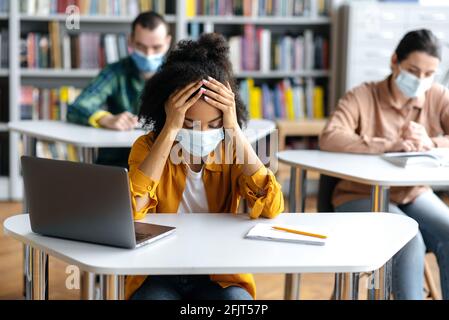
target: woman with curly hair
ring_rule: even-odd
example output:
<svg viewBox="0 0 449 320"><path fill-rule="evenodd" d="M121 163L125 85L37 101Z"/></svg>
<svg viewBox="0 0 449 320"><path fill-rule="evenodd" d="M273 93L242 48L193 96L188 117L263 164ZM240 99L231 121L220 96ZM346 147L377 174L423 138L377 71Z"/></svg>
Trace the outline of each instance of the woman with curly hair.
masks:
<svg viewBox="0 0 449 320"><path fill-rule="evenodd" d="M283 211L283 197L280 186L271 171L264 166L245 137L242 128L246 120L246 109L238 93L229 59L229 48L225 39L217 34L205 34L197 41L181 41L169 54L158 72L147 82L141 98L140 120L151 129L150 133L139 138L133 145L129 159L129 173L134 215L135 219L143 219L147 213L236 213L242 196L250 205L250 218L266 217L273 218ZM255 299L255 284L251 274L235 274L231 275L143 276L128 277L126 283L127 297L134 299ZM237 161L240 150L244 161ZM218 246L216 255L224 254ZM232 157L225 156L230 152Z"/></svg>

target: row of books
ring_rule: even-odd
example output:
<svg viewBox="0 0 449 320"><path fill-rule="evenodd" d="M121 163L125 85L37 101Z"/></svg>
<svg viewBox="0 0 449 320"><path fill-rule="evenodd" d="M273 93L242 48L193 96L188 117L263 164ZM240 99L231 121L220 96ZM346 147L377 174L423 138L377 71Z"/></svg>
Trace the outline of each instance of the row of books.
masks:
<svg viewBox="0 0 449 320"><path fill-rule="evenodd" d="M0 31L0 68L8 68L9 66L9 58L8 60L9 54L9 34L8 29L4 28L1 28Z"/></svg>
<svg viewBox="0 0 449 320"><path fill-rule="evenodd" d="M20 107L21 120L60 120L65 121L66 119L68 105L74 101L81 91L80 89L66 86L58 88L38 88L31 86L24 86L21 88Z"/></svg>
<svg viewBox="0 0 449 320"><path fill-rule="evenodd" d="M9 12L9 1L11 0L0 0L0 13L5 13Z"/></svg>
<svg viewBox="0 0 449 320"><path fill-rule="evenodd" d="M243 16L261 17L268 16L286 17L295 16L308 16L313 17L321 15L328 15L330 3L330 0L186 0L187 17L193 17L198 15Z"/></svg>
<svg viewBox="0 0 449 320"><path fill-rule="evenodd" d="M314 36L313 30L305 30L304 33L296 36L288 35L273 35L270 29L258 28L253 25L244 25L244 36L233 36L229 38L230 52L231 61L236 72L241 71L257 71L268 72L272 70L287 71L312 70L315 69L329 69L329 43L327 39L320 35Z"/></svg>
<svg viewBox="0 0 449 320"><path fill-rule="evenodd" d="M21 67L26 68L53 68L76 69L95 69L102 68L106 65L117 61L127 56L129 51L128 47L127 36L123 34L82 33L74 35L64 35L61 42L58 37L54 37L50 34L34 33L28 33L25 38L21 38Z"/></svg>
<svg viewBox="0 0 449 320"><path fill-rule="evenodd" d="M73 5L79 9L79 13L83 15L102 15L125 16L137 16L140 12L152 10L165 15L166 9L166 0L20 0L20 8L21 12L30 15L65 14L68 6Z"/></svg>
<svg viewBox="0 0 449 320"><path fill-rule="evenodd" d="M50 159L65 160L79 162L79 157L76 149L73 145L69 145L62 143L56 142L38 141L36 144L36 153L37 157Z"/></svg>
<svg viewBox="0 0 449 320"><path fill-rule="evenodd" d="M4 132L0 132L0 176L8 176L9 174L9 137L8 133Z"/></svg>
<svg viewBox="0 0 449 320"><path fill-rule="evenodd" d="M316 85L314 80L310 79L305 80L301 79L294 78L290 79L284 79L271 87L266 82L260 86L256 86L253 79L245 79L240 84L240 94L244 102L248 107L249 115L251 119L258 119L262 118L274 120L277 119L300 120L305 119L323 119L325 116L325 90L323 86Z"/></svg>

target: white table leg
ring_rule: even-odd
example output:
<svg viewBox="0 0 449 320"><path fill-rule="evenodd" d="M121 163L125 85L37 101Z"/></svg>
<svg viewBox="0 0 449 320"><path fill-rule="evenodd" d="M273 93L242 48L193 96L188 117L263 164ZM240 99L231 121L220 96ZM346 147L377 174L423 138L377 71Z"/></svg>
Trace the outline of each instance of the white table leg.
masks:
<svg viewBox="0 0 449 320"><path fill-rule="evenodd" d="M369 285L368 294L368 300L389 300L391 296L392 280L392 261L390 260L381 268L377 270L372 273ZM373 212L388 212L389 206L389 187L386 187L377 185L372 188L371 204Z"/></svg>

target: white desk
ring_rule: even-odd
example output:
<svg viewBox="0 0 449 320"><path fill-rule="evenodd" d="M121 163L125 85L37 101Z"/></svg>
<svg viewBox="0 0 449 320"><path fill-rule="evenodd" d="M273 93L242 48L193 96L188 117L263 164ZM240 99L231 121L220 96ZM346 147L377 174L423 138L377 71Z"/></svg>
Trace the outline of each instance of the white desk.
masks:
<svg viewBox="0 0 449 320"><path fill-rule="evenodd" d="M327 152L315 150L290 150L279 152L277 156L280 162L287 164L291 166L290 188L289 195L289 210L295 212L297 207L297 187L299 186L300 192L299 211L304 211L305 195L305 186L307 174L307 170L312 170L330 176L373 186L371 198L373 212L384 212L388 211L389 198L389 188L395 186L438 185L449 185L449 168L400 168L382 159L377 155L369 155ZM374 291L369 294L376 294Z"/></svg>
<svg viewBox="0 0 449 320"><path fill-rule="evenodd" d="M87 163L94 163L95 153L97 148L122 148L131 147L137 138L146 133L142 130L136 130L123 132L111 130L90 127L59 121L31 121L24 121L10 122L8 125L9 130L21 134L23 138L24 151L25 155L32 156L36 156L36 140L42 140L65 143L74 145L78 150L79 156L81 161ZM265 120L250 120L247 125L244 131L249 141L253 144L269 135L276 130L276 126L273 121ZM32 275L26 270L29 268L30 258L33 254L29 247L24 247L24 270L25 296L31 299L31 293L33 284ZM24 210L28 211L25 198L24 200Z"/></svg>
<svg viewBox="0 0 449 320"><path fill-rule="evenodd" d="M93 153L96 148L118 148L131 147L137 138L146 133L144 130L135 130L123 132L74 124L60 121L31 121L24 121L10 122L8 125L9 130L21 134L24 138L24 143L27 155L35 155L35 146L32 144L37 140L43 140L71 144L82 150L82 162L93 162ZM275 123L268 120L250 120L245 130L248 140L253 143L271 134L275 129Z"/></svg>
<svg viewBox="0 0 449 320"><path fill-rule="evenodd" d="M7 219L4 223L4 233L40 251L77 266L87 273L107 275L105 292L114 292L113 297L123 297L123 275L192 274L276 273L295 273L362 272L371 271L381 268L418 233L418 224L408 217L381 213L377 215L366 213L337 213L303 214L285 213L274 219L262 219L252 220L246 215L218 214L187 214L183 215L157 214L148 215L144 221L178 227L175 234L150 245L134 250L129 250L48 237L32 233L28 215L18 215ZM255 223L271 223L303 224L332 227L326 246L314 246L297 244L243 239L246 233ZM390 277L386 274L378 285L380 290L390 291ZM45 287L46 281L42 266L38 267L39 283ZM91 288L82 288L82 292L87 296L93 297L87 294ZM89 282L82 281L83 285L89 286ZM217 255L217 247L222 251Z"/></svg>

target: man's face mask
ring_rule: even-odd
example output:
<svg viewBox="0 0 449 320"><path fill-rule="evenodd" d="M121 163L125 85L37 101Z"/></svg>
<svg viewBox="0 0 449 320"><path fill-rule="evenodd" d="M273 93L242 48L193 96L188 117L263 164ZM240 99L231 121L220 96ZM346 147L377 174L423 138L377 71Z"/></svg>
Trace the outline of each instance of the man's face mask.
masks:
<svg viewBox="0 0 449 320"><path fill-rule="evenodd" d="M152 55L148 56L141 52L142 51L135 50L134 51L131 55L131 57L140 71L144 73L156 72L161 65L162 65L164 57L164 54L160 54Z"/></svg>
<svg viewBox="0 0 449 320"><path fill-rule="evenodd" d="M176 139L180 144L185 151L194 156L199 157L203 157L211 153L218 145L224 138L224 132L222 128L202 131L200 130L186 129L182 128L178 133Z"/></svg>
<svg viewBox="0 0 449 320"><path fill-rule="evenodd" d="M426 78L421 79L410 73L400 68L400 74L396 77L395 82L400 90L406 97L411 98L419 97L424 95L426 91L430 89L434 81L434 75Z"/></svg>

